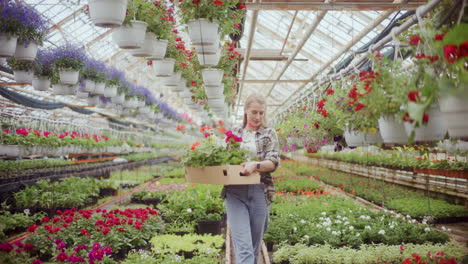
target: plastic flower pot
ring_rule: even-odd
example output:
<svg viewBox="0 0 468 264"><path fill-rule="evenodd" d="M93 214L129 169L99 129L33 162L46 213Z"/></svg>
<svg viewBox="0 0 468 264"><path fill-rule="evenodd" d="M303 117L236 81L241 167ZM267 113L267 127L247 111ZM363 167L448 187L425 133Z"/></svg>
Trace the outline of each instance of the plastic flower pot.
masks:
<svg viewBox="0 0 468 264"><path fill-rule="evenodd" d="M21 150L21 146L17 145L0 145L0 155L6 156L10 156L14 157L17 156L21 156L22 152Z"/></svg>
<svg viewBox="0 0 468 264"><path fill-rule="evenodd" d="M225 104L224 99L219 98L217 99L208 99L208 104L210 108L224 108Z"/></svg>
<svg viewBox="0 0 468 264"><path fill-rule="evenodd" d="M48 77L44 77L40 76L41 77L35 76L33 78L32 84L35 90L40 91L45 91L49 89L50 87L51 82Z"/></svg>
<svg viewBox="0 0 468 264"><path fill-rule="evenodd" d="M88 92L84 92L79 90L77 90L75 96L76 94L76 98L80 99L84 99L88 98L89 94Z"/></svg>
<svg viewBox="0 0 468 264"><path fill-rule="evenodd" d="M179 83L181 79L181 72L179 71L180 72L176 72L171 75L170 76L163 79L163 84L166 86L179 86Z"/></svg>
<svg viewBox="0 0 468 264"><path fill-rule="evenodd" d="M108 28L113 28L121 26L125 18L127 6L127 0L91 0L88 2L89 6L89 11L90 17L93 22L96 26Z"/></svg>
<svg viewBox="0 0 468 264"><path fill-rule="evenodd" d="M468 138L468 98L460 96L459 97L453 96L446 96L441 98L440 99L440 108L441 114L444 120L451 138Z"/></svg>
<svg viewBox="0 0 468 264"><path fill-rule="evenodd" d="M195 46L197 53L200 54L212 55L217 53L220 51L219 42L219 37L215 39L215 43L214 43L210 45L199 45Z"/></svg>
<svg viewBox="0 0 468 264"><path fill-rule="evenodd" d="M407 122L404 124L407 135L411 135L411 134L414 129L415 135L414 140L418 142L429 141L439 141L444 138L447 131L444 118L441 112L438 107L433 106L426 112L429 116L429 120L426 125L425 123L419 127L414 127L414 125Z"/></svg>
<svg viewBox="0 0 468 264"><path fill-rule="evenodd" d="M115 86L107 86L106 88L105 86L104 92L104 96L107 98L111 98L117 95L117 87Z"/></svg>
<svg viewBox="0 0 468 264"><path fill-rule="evenodd" d="M73 85L78 83L79 75L79 71L63 69L62 68L59 72L60 83L63 84Z"/></svg>
<svg viewBox="0 0 468 264"><path fill-rule="evenodd" d="M128 51L132 56L139 57L149 57L155 53L156 46L155 43L157 39L156 35L154 33L150 32L146 32L144 42L142 47L138 49Z"/></svg>
<svg viewBox="0 0 468 264"><path fill-rule="evenodd" d="M99 96L91 96L87 98L88 107L89 106L93 106L93 107L97 105L99 101Z"/></svg>
<svg viewBox="0 0 468 264"><path fill-rule="evenodd" d="M24 43L24 44L17 43L15 52L14 56L16 60L23 61L32 61L36 58L37 50L38 52L38 47L36 43L32 42L28 43Z"/></svg>
<svg viewBox="0 0 468 264"><path fill-rule="evenodd" d="M77 93L75 92L77 87L74 85L54 84L56 85L53 85L53 92L57 95L74 95Z"/></svg>
<svg viewBox="0 0 468 264"><path fill-rule="evenodd" d="M18 36L12 36L8 34L2 33L0 31L0 57L10 57L14 55L16 50Z"/></svg>
<svg viewBox="0 0 468 264"><path fill-rule="evenodd" d="M199 61L201 65L210 66L216 66L219 62L220 56L219 51L218 53L212 54L197 54L198 58Z"/></svg>
<svg viewBox="0 0 468 264"><path fill-rule="evenodd" d="M105 90L105 83L103 82L97 82L95 86L94 92L91 92L94 94L103 95Z"/></svg>
<svg viewBox="0 0 468 264"><path fill-rule="evenodd" d="M205 89L206 94L209 99L213 99L220 98L224 99L224 93L223 95L224 89L224 84L222 83L218 86L206 86Z"/></svg>
<svg viewBox="0 0 468 264"><path fill-rule="evenodd" d="M139 49L143 47L145 41L145 37L146 29L148 24L144 22L135 20L131 20L131 25L124 25L119 28L115 31L114 31L112 36L115 43L122 49Z"/></svg>
<svg viewBox="0 0 468 264"><path fill-rule="evenodd" d="M164 59L159 61L155 61L153 64L153 69L157 77L168 77L175 73L174 72L175 59L170 58L168 59Z"/></svg>
<svg viewBox="0 0 468 264"><path fill-rule="evenodd" d="M25 71L19 70L15 70L13 71L14 75L15 81L19 83L32 83L32 82L34 75L33 71Z"/></svg>
<svg viewBox="0 0 468 264"><path fill-rule="evenodd" d="M408 136L406 133L404 125L402 121L396 119L394 115L385 115L380 117L378 121L379 127L380 132L384 143L391 144L404 144L408 142Z"/></svg>
<svg viewBox="0 0 468 264"><path fill-rule="evenodd" d="M163 40L155 39L157 40L153 42L154 48L153 52L148 58L148 59L153 60L160 60L164 58L166 54L168 42L168 40Z"/></svg>
<svg viewBox="0 0 468 264"><path fill-rule="evenodd" d="M149 107L143 106L145 107L140 107L139 110L140 113L144 114L148 114L151 110Z"/></svg>
<svg viewBox="0 0 468 264"><path fill-rule="evenodd" d="M219 23L215 22L211 22L206 19L198 19L194 20L190 20L187 25L188 25L188 30L192 45L210 45L214 44L219 37L218 31Z"/></svg>
<svg viewBox="0 0 468 264"><path fill-rule="evenodd" d="M111 101L116 104L123 104L125 100L125 95L123 94L119 94L121 95L117 95L113 97L112 97Z"/></svg>
<svg viewBox="0 0 468 264"><path fill-rule="evenodd" d="M198 230L197 231L198 234L208 234L217 235L221 234L221 221L217 220L202 220L197 223Z"/></svg>
<svg viewBox="0 0 468 264"><path fill-rule="evenodd" d="M210 69L205 69L201 70L204 83L205 83L205 86L219 86L221 83L223 76L224 72L223 71L219 69L209 68Z"/></svg>
<svg viewBox="0 0 468 264"><path fill-rule="evenodd" d="M96 86L96 82L92 80L86 79L84 81L84 90L87 92L94 92Z"/></svg>

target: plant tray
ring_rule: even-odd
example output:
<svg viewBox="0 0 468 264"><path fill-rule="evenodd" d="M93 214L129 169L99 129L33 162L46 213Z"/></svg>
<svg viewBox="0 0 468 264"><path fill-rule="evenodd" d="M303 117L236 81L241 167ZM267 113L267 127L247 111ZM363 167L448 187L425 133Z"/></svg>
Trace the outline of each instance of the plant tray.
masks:
<svg viewBox="0 0 468 264"><path fill-rule="evenodd" d="M260 184L260 173L255 173L248 176L241 176L240 173L243 168L241 165L224 165L222 166L210 166L201 168L189 167L185 167L186 177L187 182L196 183L211 184L234 185Z"/></svg>

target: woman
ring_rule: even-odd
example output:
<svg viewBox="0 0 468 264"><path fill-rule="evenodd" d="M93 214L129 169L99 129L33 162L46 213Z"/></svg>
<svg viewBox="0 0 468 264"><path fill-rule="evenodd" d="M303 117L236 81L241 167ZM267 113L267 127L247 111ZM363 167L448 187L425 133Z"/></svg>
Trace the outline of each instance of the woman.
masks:
<svg viewBox="0 0 468 264"><path fill-rule="evenodd" d="M266 101L264 97L259 95L249 95L245 103L243 126L234 128L233 133L238 136L242 136L241 148L250 151L252 158L256 158L260 161L248 161L241 164L244 167L243 172L246 176L258 171L261 175L261 184L251 185L233 185L225 186L222 193L222 197L225 198L225 204L233 242L235 254L235 259L237 264L256 264L258 259L259 251L263 237L264 232L266 231L270 207L274 192L273 182L270 173L278 167L279 163L279 144L275 130L266 126Z"/></svg>

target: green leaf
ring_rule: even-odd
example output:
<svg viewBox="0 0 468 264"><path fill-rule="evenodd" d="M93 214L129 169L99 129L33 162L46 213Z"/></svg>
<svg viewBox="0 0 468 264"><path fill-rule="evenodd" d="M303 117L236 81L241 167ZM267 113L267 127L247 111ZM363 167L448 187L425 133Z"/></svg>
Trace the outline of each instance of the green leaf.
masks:
<svg viewBox="0 0 468 264"><path fill-rule="evenodd" d="M468 39L466 32L468 32L468 24L457 24L451 31L446 34L443 40L444 47L446 45L457 45L457 46L467 41Z"/></svg>

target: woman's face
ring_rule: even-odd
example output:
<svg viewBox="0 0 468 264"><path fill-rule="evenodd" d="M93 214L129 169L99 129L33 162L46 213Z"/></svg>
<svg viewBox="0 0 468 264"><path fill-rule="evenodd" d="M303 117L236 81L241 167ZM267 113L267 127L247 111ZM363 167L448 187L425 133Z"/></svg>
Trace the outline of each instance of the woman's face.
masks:
<svg viewBox="0 0 468 264"><path fill-rule="evenodd" d="M261 125L265 115L265 106L255 101L250 104L249 108L245 111L247 115L247 126L256 129Z"/></svg>

